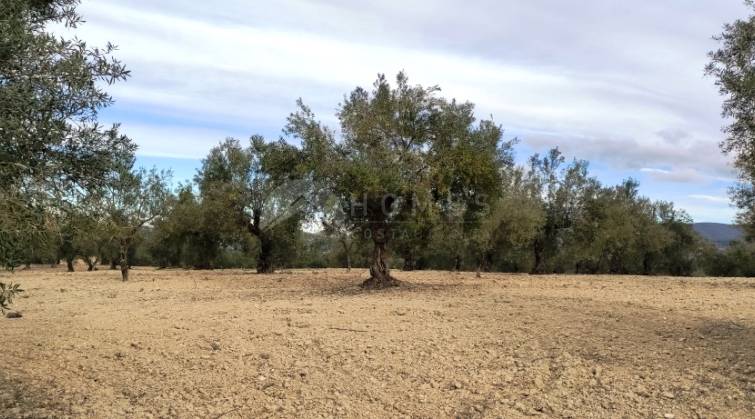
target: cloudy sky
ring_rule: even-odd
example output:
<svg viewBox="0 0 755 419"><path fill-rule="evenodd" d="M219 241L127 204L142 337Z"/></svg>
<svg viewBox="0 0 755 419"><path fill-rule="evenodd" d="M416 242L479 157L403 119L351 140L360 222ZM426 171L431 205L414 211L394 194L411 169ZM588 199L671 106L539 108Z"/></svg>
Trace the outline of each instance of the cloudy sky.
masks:
<svg viewBox="0 0 755 419"><path fill-rule="evenodd" d="M717 46L710 36L720 32L724 23L749 14L741 0L584 0L577 2L550 0L386 0L367 2L352 0L309 0L188 2L175 0L84 0L80 10L87 21L77 34L95 46L111 41L121 47L117 54L132 71L132 79L111 89L118 103L103 114L103 120L122 122L124 131L140 145L140 163L174 169L176 181L190 178L209 148L227 136L245 138L257 133L276 139L297 98L302 97L325 122L335 124L334 113L344 94L358 85L369 86L378 72L393 75L403 69L416 84L440 85L445 96L476 103L478 116L491 116L507 130L507 136L521 139L517 157L523 162L529 154L558 146L569 156L591 160L591 171L607 184L631 176L641 180L643 193L655 199L673 200L699 221L730 222L735 214L725 194L734 177L726 159L717 148L721 135L720 99L712 81L702 75L707 52Z"/></svg>

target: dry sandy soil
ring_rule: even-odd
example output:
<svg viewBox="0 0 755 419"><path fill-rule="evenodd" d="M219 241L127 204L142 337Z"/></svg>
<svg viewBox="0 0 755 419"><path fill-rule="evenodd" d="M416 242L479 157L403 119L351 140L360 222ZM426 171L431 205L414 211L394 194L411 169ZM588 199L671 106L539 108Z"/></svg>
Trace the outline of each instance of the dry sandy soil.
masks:
<svg viewBox="0 0 755 419"><path fill-rule="evenodd" d="M14 275L28 292L15 303L23 319L1 319L0 417L176 417L242 418L262 417L420 417L701 418L755 418L755 280L576 276L482 275L437 272L395 273L408 285L387 291L361 292L357 286L366 271L310 270L261 275L240 271L196 271L137 269L128 283L118 281L118 273L109 271L69 273L41 268Z"/></svg>

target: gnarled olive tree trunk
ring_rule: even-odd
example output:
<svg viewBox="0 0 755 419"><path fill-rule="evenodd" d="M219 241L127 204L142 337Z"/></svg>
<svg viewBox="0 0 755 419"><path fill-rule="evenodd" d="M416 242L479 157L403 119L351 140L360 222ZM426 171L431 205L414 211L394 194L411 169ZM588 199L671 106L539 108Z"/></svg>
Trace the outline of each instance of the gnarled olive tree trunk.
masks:
<svg viewBox="0 0 755 419"><path fill-rule="evenodd" d="M362 283L362 288L373 289L381 289L400 285L400 281L391 276L389 267L386 259L387 255L386 251L386 247L388 236L387 231L385 227L381 227L376 229L372 229L372 235L374 247L373 249L372 260L370 267L370 277Z"/></svg>
<svg viewBox="0 0 755 419"><path fill-rule="evenodd" d="M257 260L257 273L263 274L268 273L274 273L273 256L273 250L274 242L264 231L259 236L260 247Z"/></svg>
<svg viewBox="0 0 755 419"><path fill-rule="evenodd" d="M462 256L457 254L454 259L454 266L453 271L456 272L460 272L462 269Z"/></svg>
<svg viewBox="0 0 755 419"><path fill-rule="evenodd" d="M348 239L342 238L341 237L340 242L342 245L345 255L346 261L346 265L347 273L351 271L352 264L351 260L352 244Z"/></svg>
<svg viewBox="0 0 755 419"><path fill-rule="evenodd" d="M87 257L83 258L87 265L87 271L91 272L96 270L96 266L99 262L99 258L95 257L96 258Z"/></svg>
<svg viewBox="0 0 755 419"><path fill-rule="evenodd" d="M257 257L257 273L259 274L274 273L273 255L274 245L275 247L274 239L270 231L262 228L261 223L260 210L255 210L253 215L250 220L242 213L241 219L246 223L249 233L258 238L260 247Z"/></svg>
<svg viewBox="0 0 755 419"><path fill-rule="evenodd" d="M120 269L122 277L122 281L128 281L129 277L129 266L128 253L130 245L130 241L126 239L121 239L119 248L120 264Z"/></svg>
<svg viewBox="0 0 755 419"><path fill-rule="evenodd" d="M544 263L543 256L545 249L545 245L544 240L538 238L533 241L533 248L532 246L534 260L534 264L531 271L532 274L543 274L545 270L543 265Z"/></svg>

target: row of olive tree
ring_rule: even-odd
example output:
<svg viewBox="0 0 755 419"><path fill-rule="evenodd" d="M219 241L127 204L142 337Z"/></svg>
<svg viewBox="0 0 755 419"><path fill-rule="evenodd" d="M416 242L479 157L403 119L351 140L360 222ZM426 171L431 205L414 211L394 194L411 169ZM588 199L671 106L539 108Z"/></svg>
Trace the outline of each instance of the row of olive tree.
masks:
<svg viewBox="0 0 755 419"><path fill-rule="evenodd" d="M257 270L261 273L272 272L278 255L288 254L304 222L321 223L326 234L336 239L349 260L356 236L372 243L370 275L364 286L378 288L398 284L389 269L387 257L391 241L398 235L412 239L395 241L407 253L408 266L412 265L411 255L420 252L430 233L430 218L439 215L461 228L463 235L470 236L481 227L486 200L497 198L501 193L503 169L511 163L511 143L502 141L502 129L490 121L475 122L472 104L445 100L437 94L439 89L410 85L403 74L398 75L395 88L381 75L371 91L358 88L350 94L338 113L342 138L337 139L334 131L320 124L310 110L300 102L298 111L290 116L285 133L302 144L299 148L283 140L271 142L255 136L247 147L232 138L211 150L196 178L199 196L185 189L170 215L157 224L158 237L174 244L173 256L192 246L199 245L207 259L197 265L211 267L213 258L241 229L256 238ZM193 221L173 222L172 218L189 216Z"/></svg>
<svg viewBox="0 0 755 419"><path fill-rule="evenodd" d="M231 138L211 150L195 179L198 188L184 187L168 212L153 225L147 245L161 266L188 266L209 268L228 265L220 260L231 250L254 252L258 273L271 272L275 266L305 265L311 262L295 255L310 253L302 242L304 224L319 225L326 240L310 240L309 247L325 245L329 254L321 259L340 260L349 268L353 259L370 268L370 277L363 286L379 288L398 284L389 269L390 262L400 262L405 270L428 268L525 271L530 272L624 273L690 275L701 268L695 261L709 249L692 230L689 217L669 203L651 201L638 195L638 185L633 179L609 188L589 175L586 161L567 162L557 149L531 158L527 167L514 165L513 141L504 141L502 129L491 121L476 121L471 103L459 103L438 97L439 89L410 85L405 75L399 73L394 87L381 75L370 91L357 87L339 108L340 132L323 126L302 102L289 119L284 131L291 141L268 141L254 136L246 146Z"/></svg>

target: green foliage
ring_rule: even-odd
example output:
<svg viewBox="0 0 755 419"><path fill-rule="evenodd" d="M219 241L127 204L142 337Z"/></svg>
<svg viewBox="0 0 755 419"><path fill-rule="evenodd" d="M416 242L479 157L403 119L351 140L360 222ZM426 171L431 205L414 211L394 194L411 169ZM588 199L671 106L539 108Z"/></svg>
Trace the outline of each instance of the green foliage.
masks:
<svg viewBox="0 0 755 419"><path fill-rule="evenodd" d="M314 233L302 232L300 241L299 250L295 260L290 261L291 267L312 268L345 267L354 266L365 266L364 262L356 256L357 243L353 242L350 248L347 251L334 235Z"/></svg>
<svg viewBox="0 0 755 419"><path fill-rule="evenodd" d="M709 54L710 61L706 68L706 73L715 79L721 95L725 98L721 114L731 123L723 129L727 137L721 145L725 153L734 155L734 162L739 174L740 182L732 191L733 198L740 210L740 221L752 239L755 235L755 108L751 105L755 99L755 63L752 58L755 53L755 14L725 25L723 33L716 37L721 47ZM753 1L746 1L752 7Z"/></svg>
<svg viewBox="0 0 755 419"><path fill-rule="evenodd" d="M273 272L275 265L286 260L294 247L300 224L309 212L308 201L305 196L310 190L310 185L304 177L303 156L300 150L283 141L267 142L261 137L253 136L248 147L243 147L238 140L228 139L211 150L196 178L200 191L202 205L215 214L215 219L227 220L236 231L236 235L244 233L253 235L257 240L257 270L261 273Z"/></svg>
<svg viewBox="0 0 755 419"><path fill-rule="evenodd" d="M79 228L74 238L74 246L77 256L81 258L87 265L89 271L93 271L102 260L106 258L108 253L112 253L113 244L112 239L109 235L108 226L104 218L100 216L91 216L91 215L80 220Z"/></svg>
<svg viewBox="0 0 755 419"><path fill-rule="evenodd" d="M559 150L553 150L544 157L533 156L529 169L503 166L501 194L488 208L480 213L479 224L467 234L453 222L442 222L434 227L428 260L431 267L446 269L468 269L550 273L590 273L691 275L701 269L698 262L706 247L692 229L689 217L669 203L652 201L638 195L638 183L630 179L615 187L603 186L588 174L586 162L577 161L565 166ZM464 207L457 206L456 211L461 214Z"/></svg>
<svg viewBox="0 0 755 419"><path fill-rule="evenodd" d="M186 186L180 189L177 196L169 206L170 210L164 216L156 220L147 245L155 263L161 267L175 266L205 269L210 269L217 266L221 252L221 247L232 229L228 224L218 209L209 207L214 201L200 201L191 188Z"/></svg>
<svg viewBox="0 0 755 419"><path fill-rule="evenodd" d="M438 96L439 87L411 86L404 74L400 72L393 87L382 74L375 82L371 91L358 87L347 96L338 113L342 140L337 142L333 131L321 125L309 109L300 102L298 111L290 116L286 132L302 140L304 150L310 159L315 182L330 191L346 214L345 222L348 228L373 242L371 278L365 285L382 287L396 282L389 274L387 250L388 242L395 241L401 253L409 259L423 250L422 245L430 235L428 225L442 207L440 201L447 200L450 206L463 206L466 219L459 220L459 226L472 219L483 207L483 202L499 185L498 170L501 129L488 120L475 123L472 104L446 100Z"/></svg>
<svg viewBox="0 0 755 419"><path fill-rule="evenodd" d="M637 182L630 179L617 186L605 186L589 175L587 161L567 162L557 148L531 158L528 168L514 167L513 142L502 141L503 129L490 120L476 120L473 104L439 97L440 88L411 85L402 72L392 84L380 74L371 89L355 88L338 108L339 133L322 125L300 100L283 132L301 141L301 147L253 136L247 145L230 138L211 150L195 180L198 190L185 186L174 196L167 186L168 173L133 169L135 145L115 127L101 127L96 120L99 111L113 102L105 87L130 76L124 65L112 56L115 47L93 48L77 38L69 39L49 33L53 25L75 29L82 21L76 12L77 0L2 0L0 8L0 264L9 271L32 261L83 258L92 270L100 262L117 261L126 280L131 261L197 268L255 266L259 272L271 272L274 267L350 265L369 266L374 284L393 284L387 262L402 259L405 268L492 269L513 271L692 275L703 267L715 275L754 275L752 244L740 243L722 252L711 251L692 230L690 217L667 202L654 202L639 195ZM730 120L722 150L734 154L741 181L732 194L741 210L740 221L755 238L755 63L755 15L726 26L706 68L724 95L723 115ZM0 307L5 310L20 287L0 284ZM304 233L301 226L316 216L324 228L321 234Z"/></svg>
<svg viewBox="0 0 755 419"><path fill-rule="evenodd" d="M85 42L77 39L69 40L47 32L50 25L59 24L75 29L81 21L75 10L78 0L39 1L17 0L3 0L0 24L0 127L0 185L17 185L28 178L47 182L46 187L65 187L72 183L88 185L97 184L99 176L111 166L110 150L125 148L130 149L134 146L127 140L99 127L96 120L98 110L112 103L112 99L101 86L128 78L128 72L122 64L111 56L114 46L109 45L103 49L88 47Z"/></svg>
<svg viewBox="0 0 755 419"><path fill-rule="evenodd" d="M575 225L578 219L580 208L588 191L594 189L597 181L587 176L587 162L574 160L571 164L563 167L565 160L558 149L552 149L544 158L536 154L530 158L530 167L527 176L528 187L533 189L536 196L540 196L544 220L532 243L533 257L532 273L561 272L564 264L560 263L555 266L549 266L548 262L555 262L566 253L563 250L573 239Z"/></svg>
<svg viewBox="0 0 755 419"><path fill-rule="evenodd" d="M31 194L14 193L9 191L14 188L9 185L0 185L0 265L6 269L13 270L25 261L26 257L38 243L45 240L48 232L45 225L47 218L44 208L35 201L27 201ZM8 198L3 201L2 196Z"/></svg>
<svg viewBox="0 0 755 419"><path fill-rule="evenodd" d="M338 242L342 249L344 262L347 269L351 269L355 237L354 226L349 222L349 218L338 200L331 196L323 201L319 206L320 214L320 221L322 225L324 234L328 237Z"/></svg>
<svg viewBox="0 0 755 419"><path fill-rule="evenodd" d="M478 126L466 129L465 134L453 133L437 142L433 147L434 173L433 193L436 199L443 237L447 238L446 247L453 257L455 269L462 269L464 250L471 247L476 266L480 269L487 264L486 256L492 243L495 220L495 207L503 192L504 182L503 176L513 170L513 147L514 141L502 142L502 129L489 121L481 121ZM470 125L473 118L470 114L465 117ZM472 104L467 104L471 112Z"/></svg>
<svg viewBox="0 0 755 419"><path fill-rule="evenodd" d="M25 291L21 289L19 284L7 284L0 282L0 313L4 313L6 309L9 310L15 296Z"/></svg>
<svg viewBox="0 0 755 419"><path fill-rule="evenodd" d="M97 122L98 111L112 103L112 99L104 89L112 83L126 79L129 74L123 65L112 56L115 47L93 48L77 38L69 39L51 33L49 28L60 25L74 30L82 21L76 12L77 0L50 0L46 1L4 0L0 3L0 130L0 264L10 269L44 256L56 239L55 219L65 210L64 206L75 204L86 191L102 188L105 173L113 167L116 156L133 153L135 146L125 137L118 135L115 128L103 128ZM66 254L70 251L70 230L66 230Z"/></svg>
<svg viewBox="0 0 755 419"><path fill-rule="evenodd" d="M103 216L104 225L112 240L119 245L119 260L123 281L127 280L130 266L129 255L141 229L167 212L171 196L168 186L168 182L171 176L170 172L159 172L155 169L148 171L143 168L132 170L133 158L128 158L113 170L108 173L105 187L92 196L92 208Z"/></svg>
<svg viewBox="0 0 755 419"><path fill-rule="evenodd" d="M514 168L509 173L504 182L502 196L491 204L490 210L483 219L483 223L478 233L475 237L475 248L479 255L481 268L521 272L531 270L533 265L530 248L545 220L545 215L540 200L531 182L524 178L524 172L519 168Z"/></svg>
<svg viewBox="0 0 755 419"><path fill-rule="evenodd" d="M722 252L715 249L711 249L708 254L705 261L706 269L706 273L713 276L730 277L755 277L755 243L745 243L739 242L733 244Z"/></svg>
<svg viewBox="0 0 755 419"><path fill-rule="evenodd" d="M23 240L3 233L4 234L0 234L0 257L3 262L3 268L12 272L18 267L22 265L24 261L25 252Z"/></svg>

